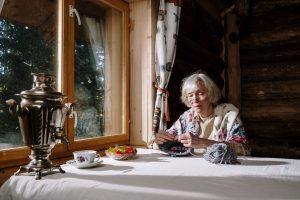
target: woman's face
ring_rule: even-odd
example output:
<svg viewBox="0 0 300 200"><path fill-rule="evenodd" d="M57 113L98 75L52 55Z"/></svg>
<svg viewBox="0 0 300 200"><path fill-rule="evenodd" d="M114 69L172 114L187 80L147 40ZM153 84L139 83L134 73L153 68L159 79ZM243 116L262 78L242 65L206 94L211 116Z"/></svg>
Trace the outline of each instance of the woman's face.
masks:
<svg viewBox="0 0 300 200"><path fill-rule="evenodd" d="M208 95L208 91L206 87L204 85L202 81L198 81L193 89L187 92L187 98L189 103L191 107L194 111L199 113L204 112L206 112L209 107L212 106L212 105L209 100Z"/></svg>

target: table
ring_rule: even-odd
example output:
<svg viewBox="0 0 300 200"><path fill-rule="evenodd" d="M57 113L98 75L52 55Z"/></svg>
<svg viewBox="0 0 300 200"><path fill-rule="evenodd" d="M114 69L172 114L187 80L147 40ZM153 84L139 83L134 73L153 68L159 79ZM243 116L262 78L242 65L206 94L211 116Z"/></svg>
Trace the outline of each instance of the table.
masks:
<svg viewBox="0 0 300 200"><path fill-rule="evenodd" d="M124 161L111 160L111 158L103 157L103 164L97 167L88 169L79 169L67 164L61 166L66 172L65 174L57 173L45 176L40 180L36 180L31 176L13 176L7 181L3 185L0 190L0 199L31 200L56 200L60 199L83 200L119 200L123 199L130 200L165 200L210 199L217 200L236 199L240 200L245 199L300 199L300 160L292 159L245 157L239 157L240 165L218 165L207 162L201 156L181 157L170 157L163 153L157 150L147 149L138 149L138 155L136 159Z"/></svg>

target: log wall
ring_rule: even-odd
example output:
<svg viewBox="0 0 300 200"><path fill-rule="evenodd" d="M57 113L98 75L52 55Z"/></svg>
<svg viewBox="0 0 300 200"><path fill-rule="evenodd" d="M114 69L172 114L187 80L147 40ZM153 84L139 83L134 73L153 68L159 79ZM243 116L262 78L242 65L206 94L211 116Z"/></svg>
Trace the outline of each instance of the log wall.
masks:
<svg viewBox="0 0 300 200"><path fill-rule="evenodd" d="M224 83L222 76L222 73L225 67L225 64L221 56L223 49L222 39L224 34L224 30L220 16L220 12L224 6L209 0L184 0L182 5L178 38L177 43L177 51L173 69L168 88L170 95L169 99L170 113L171 120L169 126L187 109L180 101L181 85L182 79L198 70L203 70L209 73L214 80L220 87L222 90Z"/></svg>
<svg viewBox="0 0 300 200"><path fill-rule="evenodd" d="M171 125L186 108L179 100L181 80L192 72L200 69L208 71L223 90L225 99L239 107L241 111L241 115L252 149L252 156L273 157L300 158L300 53L300 0L251 0L249 15L244 18L234 17L234 10L225 16L224 21L220 18L221 14L231 6L233 1L205 0L185 0L183 2L179 32L177 52L174 67L168 88L171 94L170 99ZM228 40L230 32L240 33L235 28L241 23L242 27L237 43Z"/></svg>
<svg viewBox="0 0 300 200"><path fill-rule="evenodd" d="M252 0L248 29L248 35L240 41L241 84L242 117L252 148L252 155L257 156L300 158L300 53L300 0Z"/></svg>

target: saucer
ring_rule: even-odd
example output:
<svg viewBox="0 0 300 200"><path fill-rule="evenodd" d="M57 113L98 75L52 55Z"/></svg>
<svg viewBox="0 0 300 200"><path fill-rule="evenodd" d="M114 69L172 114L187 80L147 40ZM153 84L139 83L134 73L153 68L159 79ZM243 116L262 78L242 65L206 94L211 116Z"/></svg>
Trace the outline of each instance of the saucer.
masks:
<svg viewBox="0 0 300 200"><path fill-rule="evenodd" d="M74 167L81 169L86 168L90 168L98 166L102 164L103 162L103 160L98 160L92 163L90 163L82 165L78 165L75 160L70 160L66 162L68 164Z"/></svg>

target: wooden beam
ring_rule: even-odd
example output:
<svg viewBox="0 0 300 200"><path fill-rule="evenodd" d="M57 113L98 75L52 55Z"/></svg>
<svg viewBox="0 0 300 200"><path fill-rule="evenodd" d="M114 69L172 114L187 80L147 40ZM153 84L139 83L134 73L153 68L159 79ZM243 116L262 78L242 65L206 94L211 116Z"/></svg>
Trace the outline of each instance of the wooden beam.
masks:
<svg viewBox="0 0 300 200"><path fill-rule="evenodd" d="M282 99L280 100L300 98L300 80L285 80L283 81L276 81L254 82L248 82L243 84L242 87L242 94L244 99L251 100L257 100L257 101L261 100Z"/></svg>
<svg viewBox="0 0 300 200"><path fill-rule="evenodd" d="M256 64L246 63L242 64L242 83L256 82L267 81L273 81L294 80L300 80L300 60L291 61L287 61L285 60L281 62L254 63Z"/></svg>
<svg viewBox="0 0 300 200"><path fill-rule="evenodd" d="M216 55L189 38L188 38L181 34L181 35L178 36L178 44L177 53L176 57L183 60L189 60L190 64L198 65L205 68L210 69L211 72L215 72L217 74L221 74L224 68L224 63L222 59L221 59L219 55Z"/></svg>
<svg viewBox="0 0 300 200"><path fill-rule="evenodd" d="M259 138L255 138L255 140L250 140L251 149L252 149L251 155L253 156L264 157L273 157L292 158L299 159L300 157L300 153L299 142L298 140L296 144L290 144L290 142L285 140L281 141L276 141L264 138L263 139Z"/></svg>
<svg viewBox="0 0 300 200"><path fill-rule="evenodd" d="M283 139L287 139L287 138L291 140L300 138L300 122L279 121L275 122L277 123L272 122L268 122L262 121L258 122L246 121L244 119L244 125L247 132L247 136L251 138L256 138L254 137L263 138L268 138L273 140L275 138L279 140Z"/></svg>
<svg viewBox="0 0 300 200"><path fill-rule="evenodd" d="M198 6L199 6L207 12L214 20L219 22L220 24L221 22L221 18L220 14L224 8L222 4L224 2L218 2L211 0L197 0L193 1L196 2ZM217 6L220 5L222 6Z"/></svg>
<svg viewBox="0 0 300 200"><path fill-rule="evenodd" d="M271 11L275 11L276 9L280 9L291 6L295 6L300 4L300 0L252 0L252 13L251 11L252 16L262 15L266 13L270 13L268 14L275 13Z"/></svg>
<svg viewBox="0 0 300 200"><path fill-rule="evenodd" d="M300 46L297 44L285 44L283 45L275 46L257 49L241 50L241 63L242 67L245 63L247 65L252 63L262 63L273 62L299 60L300 50Z"/></svg>
<svg viewBox="0 0 300 200"><path fill-rule="evenodd" d="M281 29L272 30L268 30L262 29L265 31L256 31L251 33L247 38L247 40L242 40L240 45L242 50L253 49L270 47L277 46L284 44L296 44L298 45L300 41L300 25L296 26L285 27L284 31Z"/></svg>
<svg viewBox="0 0 300 200"><path fill-rule="evenodd" d="M149 142L152 130L152 121L154 105L154 88L152 84L155 79L154 62L155 55L154 46L156 30L156 24L158 4L154 3L157 1L145 0L138 0L129 2L130 12L131 29L130 36L130 95L131 99L130 104L130 144L135 145L145 145Z"/></svg>
<svg viewBox="0 0 300 200"><path fill-rule="evenodd" d="M265 12L258 16L252 15L251 14L250 23L250 27L252 31L269 30L274 30L276 29L284 31L282 28L287 26L291 26L296 25L300 23L300 15L298 14L300 9L300 4L294 4L296 5L291 4L290 6L281 8L277 8L276 10L272 10L269 12Z"/></svg>
<svg viewBox="0 0 300 200"><path fill-rule="evenodd" d="M250 121L263 121L267 122L268 121L273 122L285 120L289 120L291 122L299 122L300 120L299 116L300 110L300 99L285 99L284 101L281 99L268 100L264 101L263 100L259 101L255 101L244 99L242 104L243 110L242 116L243 120Z"/></svg>
<svg viewBox="0 0 300 200"><path fill-rule="evenodd" d="M238 40L235 44L230 40L230 36L232 33L239 34L239 27L237 21L237 16L234 14L227 14L225 20L226 27L225 39L226 51L227 57L226 55L228 69L227 67L228 79L227 81L228 85L228 92L227 97L229 102L234 104L237 108L241 109L241 80L240 57L239 42Z"/></svg>

